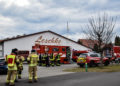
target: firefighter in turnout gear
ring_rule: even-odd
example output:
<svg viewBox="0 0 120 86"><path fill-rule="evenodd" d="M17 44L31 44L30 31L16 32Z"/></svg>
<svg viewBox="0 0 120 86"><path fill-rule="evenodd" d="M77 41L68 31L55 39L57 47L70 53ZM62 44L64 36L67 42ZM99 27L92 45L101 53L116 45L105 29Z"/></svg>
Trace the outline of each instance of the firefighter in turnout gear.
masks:
<svg viewBox="0 0 120 86"><path fill-rule="evenodd" d="M59 52L56 57L56 66L60 66L60 57Z"/></svg>
<svg viewBox="0 0 120 86"><path fill-rule="evenodd" d="M47 54L45 53L42 57L42 66L46 66L46 62Z"/></svg>
<svg viewBox="0 0 120 86"><path fill-rule="evenodd" d="M50 65L53 66L55 65L55 55L54 57L53 52L50 57Z"/></svg>
<svg viewBox="0 0 120 86"><path fill-rule="evenodd" d="M42 66L42 55L40 53L39 58L39 66Z"/></svg>
<svg viewBox="0 0 120 86"><path fill-rule="evenodd" d="M15 84L14 83L16 78L17 72L17 64L19 63L19 59L16 58L17 52L19 50L15 49L12 49L12 51L10 55L6 56L6 60L5 58L6 63L8 66L8 71L7 76L6 85L14 86Z"/></svg>
<svg viewBox="0 0 120 86"><path fill-rule="evenodd" d="M50 67L49 58L50 56L47 52L46 55L46 59L45 57L46 67Z"/></svg>
<svg viewBox="0 0 120 86"><path fill-rule="evenodd" d="M36 81L37 83L37 66L39 62L39 56L37 54L35 50L31 50L31 54L28 56L27 60L29 64L29 83L32 83L33 78L35 83Z"/></svg>
<svg viewBox="0 0 120 86"><path fill-rule="evenodd" d="M21 76L23 68L24 57L19 55L18 57L19 61L18 70L18 79L21 79Z"/></svg>

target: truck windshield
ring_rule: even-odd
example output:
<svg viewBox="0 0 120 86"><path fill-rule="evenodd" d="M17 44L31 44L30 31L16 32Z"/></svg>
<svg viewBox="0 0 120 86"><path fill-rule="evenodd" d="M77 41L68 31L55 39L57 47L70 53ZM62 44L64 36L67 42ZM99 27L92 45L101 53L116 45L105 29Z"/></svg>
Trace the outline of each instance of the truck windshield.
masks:
<svg viewBox="0 0 120 86"><path fill-rule="evenodd" d="M100 55L98 54L90 54L90 57L100 57Z"/></svg>
<svg viewBox="0 0 120 86"><path fill-rule="evenodd" d="M81 55L78 57L82 58L80 57L85 58L87 57L87 54L79 54Z"/></svg>

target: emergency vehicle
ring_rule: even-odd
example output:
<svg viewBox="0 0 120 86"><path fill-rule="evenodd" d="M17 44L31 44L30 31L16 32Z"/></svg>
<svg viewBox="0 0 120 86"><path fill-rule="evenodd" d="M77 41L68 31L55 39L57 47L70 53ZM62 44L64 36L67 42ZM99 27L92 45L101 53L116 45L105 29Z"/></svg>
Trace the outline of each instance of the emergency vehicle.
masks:
<svg viewBox="0 0 120 86"><path fill-rule="evenodd" d="M60 63L62 63L66 64L70 63L70 57L71 53L70 50L70 46L63 46L49 45L41 45L37 44L39 45L35 44L35 46L32 46L32 49L35 49L39 55L41 55L45 54L45 51L48 51L48 54L53 54L55 57L58 53L60 56ZM47 48L46 49L46 47L47 47ZM47 49L49 50L46 50Z"/></svg>
<svg viewBox="0 0 120 86"><path fill-rule="evenodd" d="M113 46L113 55L117 61L118 60L120 63L120 46Z"/></svg>
<svg viewBox="0 0 120 86"><path fill-rule="evenodd" d="M117 58L120 58L120 46L114 46L113 49L114 56Z"/></svg>
<svg viewBox="0 0 120 86"><path fill-rule="evenodd" d="M18 55L23 56L25 60L26 62L27 60L28 55L29 57L29 51L25 50L27 51L23 50L19 50L21 51L18 51Z"/></svg>
<svg viewBox="0 0 120 86"><path fill-rule="evenodd" d="M110 61L116 61L114 62L119 61L120 63L120 46L113 46L111 49L111 51L107 50L105 54L105 57L109 58Z"/></svg>
<svg viewBox="0 0 120 86"><path fill-rule="evenodd" d="M95 53L89 52L91 53L86 53L80 54L80 55L77 60L77 64L81 67L85 67L84 66L86 62L90 67L94 66L98 66L98 64L100 64L101 57L99 53ZM110 63L108 58L104 57L102 60L102 61L105 66L109 65L109 63Z"/></svg>
<svg viewBox="0 0 120 86"><path fill-rule="evenodd" d="M78 51L76 50L71 51L74 52L72 54L72 58L73 62L77 62L77 58L78 58L80 54L84 53L88 53L90 51L84 50Z"/></svg>

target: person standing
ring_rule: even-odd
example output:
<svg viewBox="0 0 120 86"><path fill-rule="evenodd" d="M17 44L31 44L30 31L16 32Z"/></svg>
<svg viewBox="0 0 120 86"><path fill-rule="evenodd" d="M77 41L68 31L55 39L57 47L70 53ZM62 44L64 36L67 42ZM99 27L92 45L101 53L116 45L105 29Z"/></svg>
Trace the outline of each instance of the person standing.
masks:
<svg viewBox="0 0 120 86"><path fill-rule="evenodd" d="M35 50L31 50L31 54L28 56L27 60L29 64L29 72L28 70L29 74L29 83L33 83L32 82L34 78L34 82L37 82L37 66L39 62L39 57L36 52Z"/></svg>
<svg viewBox="0 0 120 86"><path fill-rule="evenodd" d="M42 54L40 52L39 59L39 66L42 66Z"/></svg>
<svg viewBox="0 0 120 86"><path fill-rule="evenodd" d="M56 57L56 66L60 66L60 54L58 52L58 55Z"/></svg>
<svg viewBox="0 0 120 86"><path fill-rule="evenodd" d="M43 54L42 57L42 66L46 66L46 54Z"/></svg>
<svg viewBox="0 0 120 86"><path fill-rule="evenodd" d="M8 69L7 76L6 85L14 86L16 84L14 83L16 78L17 72L17 64L19 63L19 59L16 58L17 52L19 50L15 49L12 49L12 51L10 55L7 55L5 60L7 65L8 65Z"/></svg>
<svg viewBox="0 0 120 86"><path fill-rule="evenodd" d="M55 55L54 57L53 52L50 57L50 65L53 66L55 65Z"/></svg>
<svg viewBox="0 0 120 86"><path fill-rule="evenodd" d="M49 56L47 52L46 54L46 59L45 57L46 63L46 67L50 67L49 59L50 55Z"/></svg>
<svg viewBox="0 0 120 86"><path fill-rule="evenodd" d="M25 60L23 56L18 55L19 62L18 67L18 79L21 79L21 75L23 70L23 64L24 60Z"/></svg>

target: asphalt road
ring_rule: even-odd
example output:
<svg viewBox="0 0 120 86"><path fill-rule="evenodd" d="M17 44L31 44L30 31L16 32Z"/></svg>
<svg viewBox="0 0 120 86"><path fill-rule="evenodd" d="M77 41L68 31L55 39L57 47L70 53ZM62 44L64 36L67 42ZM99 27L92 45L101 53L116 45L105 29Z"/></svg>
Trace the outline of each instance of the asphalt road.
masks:
<svg viewBox="0 0 120 86"><path fill-rule="evenodd" d="M89 73L82 72L80 73L75 73L62 75L47 77L39 78L37 83L31 83L33 84L28 83L28 80L26 79L19 80L18 84L17 82L16 85L17 86L120 86L120 72L110 73L93 73L87 72ZM0 83L0 86L4 86L4 83Z"/></svg>

